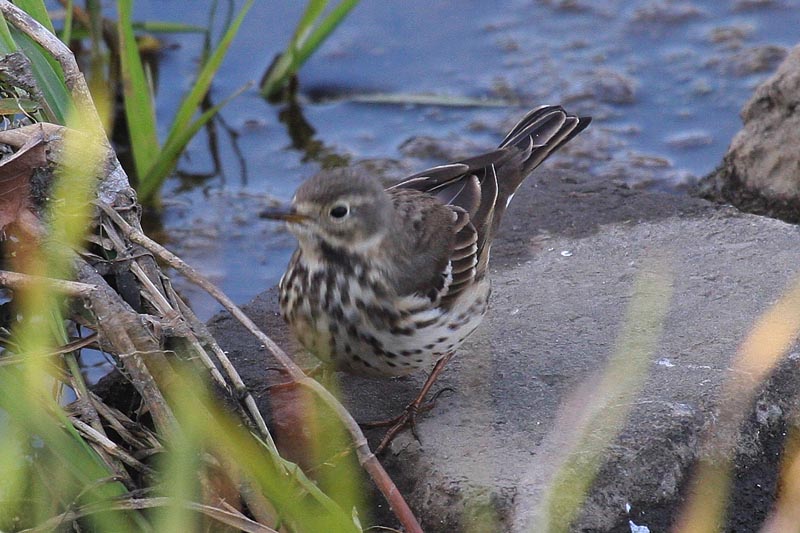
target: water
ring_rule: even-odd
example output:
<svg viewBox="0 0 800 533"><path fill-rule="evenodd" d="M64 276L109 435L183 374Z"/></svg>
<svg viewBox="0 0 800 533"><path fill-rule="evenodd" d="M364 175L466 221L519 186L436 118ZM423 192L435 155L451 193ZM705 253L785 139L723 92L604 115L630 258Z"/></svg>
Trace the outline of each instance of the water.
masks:
<svg viewBox="0 0 800 533"><path fill-rule="evenodd" d="M763 46L789 47L799 41L800 0L723 2L712 0L690 2L556 1L449 2L425 0L388 0L362 3L300 72L301 111L323 150L297 150L279 116L284 107L266 104L253 88L227 106L222 116L230 130L218 129L221 171L215 171L206 135L194 141L178 167L182 177L171 180L164 191L167 204L162 220L166 244L215 281L241 304L279 280L294 241L279 227L256 216L271 198L287 199L303 178L315 172L326 158L341 157L353 161L376 158L402 158L407 166L420 169L438 161L408 159L400 150L405 140L416 135L467 141L479 149L493 147L511 120L537 104L562 102L570 109L596 117L591 129L574 142L590 153L587 171L601 179L617 179L672 190L713 170L740 125L738 113L756 85L775 69L782 50ZM275 53L286 43L301 12L303 1L258 2L253 6L211 93L217 102L250 80L258 81ZM159 65L158 114L164 124L173 113L179 98L190 84L203 39L195 35L170 35ZM371 94L414 94L501 99L510 103L504 107L457 107L365 104L350 101L350 95ZM211 1L139 0L136 5L138 19L165 20L206 25ZM210 316L218 306L189 286L177 283L203 318ZM768 59L748 68L746 58L759 52Z"/></svg>

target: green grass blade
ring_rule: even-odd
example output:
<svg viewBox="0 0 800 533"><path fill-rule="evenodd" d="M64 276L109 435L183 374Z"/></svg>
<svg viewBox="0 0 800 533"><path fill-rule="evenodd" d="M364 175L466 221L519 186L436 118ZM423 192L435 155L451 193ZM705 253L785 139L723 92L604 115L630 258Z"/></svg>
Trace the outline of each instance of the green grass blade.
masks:
<svg viewBox="0 0 800 533"><path fill-rule="evenodd" d="M304 40L311 31L315 22L317 21L324 11L328 4L328 0L312 0L308 2L306 9L300 19L290 42L290 45L295 46Z"/></svg>
<svg viewBox="0 0 800 533"><path fill-rule="evenodd" d="M190 92L184 97L174 119L163 148L146 173L141 174L138 191L142 202L153 201L158 190L168 174L173 170L180 154L193 136L229 99L205 112L198 120L193 122L193 116L205 97L216 74L230 46L254 0L248 0L227 29L220 42L203 66Z"/></svg>
<svg viewBox="0 0 800 533"><path fill-rule="evenodd" d="M11 53L21 49L31 62L31 69L44 98L42 104L45 109L45 117L52 122L63 124L71 105L71 97L66 87L60 65L26 35L9 26L3 17L0 17L0 53L5 54ZM41 0L25 0L17 3L47 27L52 27Z"/></svg>
<svg viewBox="0 0 800 533"><path fill-rule="evenodd" d="M571 442L560 442L559 447L564 456L550 458L559 464L542 501L543 508L538 514L540 521L531 531L546 531L550 533L569 532L573 521L579 514L587 494L603 464L604 454L621 432L648 376L653 354L658 347L673 292L674 274L669 261L661 255L645 259L635 282L633 296L628 303L624 321L613 352L598 380L589 377L583 385L576 388L566 405L570 406L569 415L559 414L554 432L560 435L570 435ZM582 405L579 413L573 408Z"/></svg>
<svg viewBox="0 0 800 533"><path fill-rule="evenodd" d="M203 113L193 122L169 138L160 151L148 174L141 180L137 191L139 199L142 203L147 203L154 199L166 178L175 166L182 152L197 132L223 108L227 103L250 87L249 83L218 104L210 108Z"/></svg>
<svg viewBox="0 0 800 533"><path fill-rule="evenodd" d="M296 59L298 48L312 30L314 22L321 16L328 3L328 0L310 0L303 14L298 22L294 32L285 50L281 53L270 67L261 85L261 92L264 97L271 98L282 87L286 80L300 67Z"/></svg>
<svg viewBox="0 0 800 533"><path fill-rule="evenodd" d="M118 5L118 29L120 45L120 59L123 82L124 104L136 175L140 178L148 173L159 150L156 121L150 85L145 74L132 26L132 0L119 0Z"/></svg>
<svg viewBox="0 0 800 533"><path fill-rule="evenodd" d="M23 509L24 519L39 522L76 505L93 503L103 507L127 493L126 487L114 477L116 473L76 430L53 394L56 381L50 374L50 369L59 362L53 347L63 345L66 339L63 314L64 300L43 282L34 282L13 293L14 312L21 318L14 322L12 332L14 350L21 360L19 364L0 367L0 410L18 431L33 456L26 471L27 482L14 496L14 500L31 497ZM103 131L94 131L87 142L88 127L79 122L83 119L74 112L67 125L74 127L65 133L60 165L49 193L51 201L42 219L49 226L48 239L33 239L11 255L14 269L30 275L64 279L71 276L73 255L62 251L77 248L90 224L96 177L105 163L105 137ZM128 531L135 513L104 513L92 517L90 529L101 531ZM7 435L0 433L0 447L4 448Z"/></svg>
<svg viewBox="0 0 800 533"><path fill-rule="evenodd" d="M59 124L64 124L72 106L72 100L66 85L60 65L50 56L44 53L41 48L26 35L11 27L11 34L16 42L30 61L33 74L36 79L44 100L43 104L46 108L46 115L48 120Z"/></svg>
<svg viewBox="0 0 800 533"><path fill-rule="evenodd" d="M0 54L5 55L17 51L19 48L12 35L9 27L4 17L0 16Z"/></svg>
<svg viewBox="0 0 800 533"><path fill-rule="evenodd" d="M73 33L73 0L66 0L65 10L64 27L62 33L60 37L63 42L69 44L72 39Z"/></svg>
<svg viewBox="0 0 800 533"><path fill-rule="evenodd" d="M242 8L239 14L226 31L217 47L203 66L191 91L183 100L172 124L167 143L169 143L171 138L181 135L181 130L191 122L192 117L207 93L213 80L215 74L219 68L246 14L252 6L254 0L248 0Z"/></svg>
<svg viewBox="0 0 800 533"><path fill-rule="evenodd" d="M28 114L32 114L40 110L38 102L24 98L0 98L0 115L15 115L21 113Z"/></svg>
<svg viewBox="0 0 800 533"><path fill-rule="evenodd" d="M89 17L89 28L92 60L95 61L101 54L101 49L103 42L102 29L103 25L102 6L100 0L85 0L85 10Z"/></svg>
<svg viewBox="0 0 800 533"><path fill-rule="evenodd" d="M52 33L55 34L55 30L51 21L45 5L44 4L43 0L17 0L13 2L46 28Z"/></svg>
<svg viewBox="0 0 800 533"><path fill-rule="evenodd" d="M68 114L71 103L69 92L66 88L61 67L57 60L48 53L42 51L42 49L25 35L20 42L22 46L33 65L33 70L46 100L44 104L45 112L50 120L55 121L62 124ZM49 31L55 35L55 31L43 0L19 0L15 3Z"/></svg>
<svg viewBox="0 0 800 533"><path fill-rule="evenodd" d="M328 3L327 0L317 0L309 3L286 50L281 54L270 68L262 82L261 89L262 95L267 98L273 97L285 83L319 47L357 4L360 0L343 0L323 19L319 21Z"/></svg>
<svg viewBox="0 0 800 533"><path fill-rule="evenodd" d="M169 395L174 403L189 402L183 407L176 408L177 413L186 413L190 416L183 425L193 424L206 435L213 436L206 439L206 443L224 463L226 470L240 473L268 498L276 510L286 522L287 530L302 532L356 533L361 530L354 523L349 509L343 509L330 497L321 492L300 470L296 465L283 461L276 461L277 457L236 420L219 408L207 391L203 391L204 386L190 375L183 374L184 382L176 380L175 385L181 384L180 390L196 390L195 397L184 394Z"/></svg>
<svg viewBox="0 0 800 533"><path fill-rule="evenodd" d="M360 1L358 0L342 0L325 18L308 37L307 39L302 41L297 55L298 67L304 63L330 35L335 29Z"/></svg>

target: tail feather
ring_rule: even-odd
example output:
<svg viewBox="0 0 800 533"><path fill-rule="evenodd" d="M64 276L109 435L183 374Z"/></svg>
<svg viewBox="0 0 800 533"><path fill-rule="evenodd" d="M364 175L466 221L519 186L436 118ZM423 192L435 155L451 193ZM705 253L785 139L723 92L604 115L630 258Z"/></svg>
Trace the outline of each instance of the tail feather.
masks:
<svg viewBox="0 0 800 533"><path fill-rule="evenodd" d="M542 106L530 112L517 123L511 131L501 143L499 149L514 146L529 154L524 160L522 173L524 178L552 154L588 126L591 121L591 117L581 117L570 115L560 106Z"/></svg>
<svg viewBox="0 0 800 533"><path fill-rule="evenodd" d="M499 149L506 152L506 157L497 162L496 185L494 186L498 191L490 211L482 202L478 214L490 214L488 224L479 219L476 222L485 228L482 235L481 244L488 244L482 249L479 264L488 263L489 245L506 210L518 188L531 172L562 146L589 125L591 118L568 114L561 106L543 106L531 111L519 121L501 143Z"/></svg>

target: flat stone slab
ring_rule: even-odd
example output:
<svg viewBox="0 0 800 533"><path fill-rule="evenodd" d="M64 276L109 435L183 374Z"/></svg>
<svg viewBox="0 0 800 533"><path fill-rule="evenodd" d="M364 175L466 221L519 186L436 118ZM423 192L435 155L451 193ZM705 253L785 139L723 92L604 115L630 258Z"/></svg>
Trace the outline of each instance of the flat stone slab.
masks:
<svg viewBox="0 0 800 533"><path fill-rule="evenodd" d="M794 226L683 196L632 190L618 184L585 182L568 174L543 172L521 188L507 217L492 256L493 295L488 318L446 369L437 387L451 387L419 421L420 443L406 432L396 439L384 462L428 531L533 531L538 508L560 451L575 439L555 423L565 414L564 402L597 383L617 345L640 275L656 272L670 288L659 335L631 404L625 427L603 454L602 463L572 531L631 531L632 523L658 531L668 530L685 498L685 488L706 432L713 431L720 386L729 377L732 358L757 319L786 291L799 272L800 230ZM761 389L738 442L729 529L756 531L775 497L778 456L800 396L797 358L790 355ZM345 402L359 421L396 415L416 393L424 375L392 380L371 380L340 375ZM266 355L228 316L220 315L209 324L266 411ZM277 312L274 289L256 298L246 309L280 345L291 345ZM379 430L368 436L379 440Z"/></svg>

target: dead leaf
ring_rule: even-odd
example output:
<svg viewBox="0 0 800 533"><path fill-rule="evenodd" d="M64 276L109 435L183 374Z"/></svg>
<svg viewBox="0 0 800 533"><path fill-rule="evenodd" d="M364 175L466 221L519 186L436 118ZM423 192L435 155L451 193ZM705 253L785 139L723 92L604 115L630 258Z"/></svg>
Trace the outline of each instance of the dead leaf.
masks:
<svg viewBox="0 0 800 533"><path fill-rule="evenodd" d="M43 131L31 135L15 154L0 161L0 231L4 230L10 224L22 217L26 219L32 215L30 199L30 182L34 171L47 165L46 154L46 148Z"/></svg>

